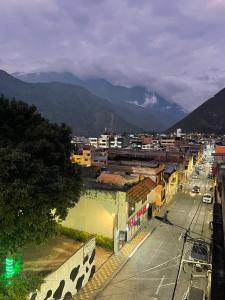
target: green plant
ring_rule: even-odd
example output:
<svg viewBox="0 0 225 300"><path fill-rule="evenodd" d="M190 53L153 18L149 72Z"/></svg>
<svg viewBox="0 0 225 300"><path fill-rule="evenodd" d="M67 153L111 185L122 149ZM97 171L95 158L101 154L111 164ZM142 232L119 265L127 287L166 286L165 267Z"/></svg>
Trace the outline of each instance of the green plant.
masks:
<svg viewBox="0 0 225 300"><path fill-rule="evenodd" d="M18 274L13 277L9 279L4 279L2 276L0 279L0 300L27 300L27 298L30 293L30 292L34 292L35 290L40 288L41 284L44 282L43 278L38 275L28 272L30 273L22 274Z"/></svg>
<svg viewBox="0 0 225 300"><path fill-rule="evenodd" d="M59 233L60 234L61 234L68 237L80 242L85 242L92 238L93 237L95 237L96 241L96 245L110 250L113 250L113 239L99 235L98 235L91 233L70 228L61 226L62 225L58 225L57 230Z"/></svg>

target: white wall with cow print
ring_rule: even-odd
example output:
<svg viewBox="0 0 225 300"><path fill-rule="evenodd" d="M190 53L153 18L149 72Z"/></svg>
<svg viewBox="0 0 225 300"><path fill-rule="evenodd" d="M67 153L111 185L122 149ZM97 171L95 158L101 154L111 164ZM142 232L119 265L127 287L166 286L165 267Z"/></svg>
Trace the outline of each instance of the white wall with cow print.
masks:
<svg viewBox="0 0 225 300"><path fill-rule="evenodd" d="M46 277L44 282L41 287L40 291L34 293L29 296L29 300L72 300L72 297L79 292L82 287L92 278L95 272L95 256L96 252L95 239L93 238L85 244L71 257L62 265L55 271Z"/></svg>

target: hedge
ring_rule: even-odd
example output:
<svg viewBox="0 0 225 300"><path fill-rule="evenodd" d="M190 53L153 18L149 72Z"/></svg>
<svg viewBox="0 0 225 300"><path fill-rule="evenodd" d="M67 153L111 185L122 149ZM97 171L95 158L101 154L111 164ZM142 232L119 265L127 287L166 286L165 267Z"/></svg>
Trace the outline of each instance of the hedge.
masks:
<svg viewBox="0 0 225 300"><path fill-rule="evenodd" d="M92 238L93 237L95 237L96 241L96 245L110 250L113 250L113 239L99 235L94 234L83 231L78 230L66 227L60 225L59 227L58 225L58 232L63 235L73 239L80 242L85 242Z"/></svg>

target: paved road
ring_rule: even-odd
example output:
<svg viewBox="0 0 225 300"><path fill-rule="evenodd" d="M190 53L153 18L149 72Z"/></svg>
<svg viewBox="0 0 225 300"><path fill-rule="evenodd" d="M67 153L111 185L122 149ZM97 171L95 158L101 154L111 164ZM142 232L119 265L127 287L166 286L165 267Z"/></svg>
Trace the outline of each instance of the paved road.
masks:
<svg viewBox="0 0 225 300"><path fill-rule="evenodd" d="M146 299L153 300L168 300L172 299L174 284L178 269L181 250L183 244L182 233L185 231L178 227L164 224L156 220L151 220L148 225L150 231L155 228L152 234L148 238L111 282L96 298L99 300L142 300ZM195 184L192 182L185 186L182 192L178 192L169 208L168 220L182 227L187 228L191 222L198 208L199 210L194 219L191 229L199 234L209 236L208 224L211 219L211 215L212 205L203 204L201 201L202 195L191 195L191 187ZM193 270L189 267L185 267L180 274L178 287L174 299L181 299L185 292L190 282L190 275ZM206 176L207 172L201 175L199 180L196 180L201 187L203 193L207 185ZM190 245L186 244L184 257L188 257L190 249ZM193 233L193 237L199 236Z"/></svg>

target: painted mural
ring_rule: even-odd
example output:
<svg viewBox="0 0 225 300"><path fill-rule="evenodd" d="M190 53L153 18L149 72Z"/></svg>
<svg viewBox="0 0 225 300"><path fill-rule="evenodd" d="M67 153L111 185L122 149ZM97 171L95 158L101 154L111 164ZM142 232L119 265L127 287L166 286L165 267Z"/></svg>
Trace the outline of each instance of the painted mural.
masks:
<svg viewBox="0 0 225 300"><path fill-rule="evenodd" d="M55 271L49 275L45 279L45 283L42 284L40 291L34 293L28 298L31 300L72 300L72 297L79 292L84 285L92 278L95 272L95 257L96 253L95 238L93 238L85 244L71 257L62 265Z"/></svg>

